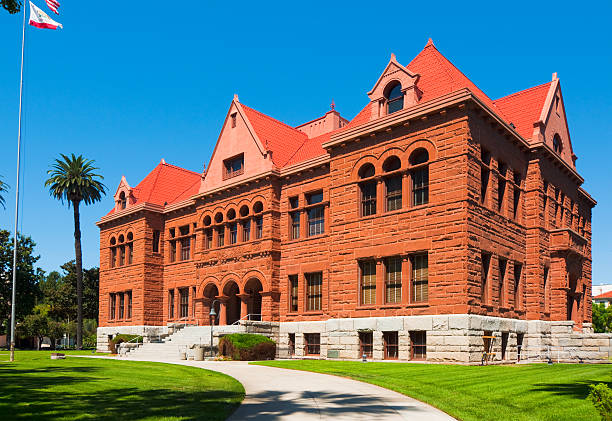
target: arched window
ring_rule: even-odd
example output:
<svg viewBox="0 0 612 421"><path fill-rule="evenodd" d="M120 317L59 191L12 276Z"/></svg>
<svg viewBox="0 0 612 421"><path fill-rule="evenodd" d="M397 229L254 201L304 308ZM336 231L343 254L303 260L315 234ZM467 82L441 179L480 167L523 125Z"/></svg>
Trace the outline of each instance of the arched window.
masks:
<svg viewBox="0 0 612 421"><path fill-rule="evenodd" d="M401 209L402 205L402 175L397 173L396 173L385 178L385 199L386 211L391 211ZM401 160L396 156L392 156L387 158L383 164L383 171L387 173L401 169Z"/></svg>
<svg viewBox="0 0 612 421"><path fill-rule="evenodd" d="M385 88L386 94L385 96L387 100L387 115L403 109L403 103L404 101L401 84L398 82L393 82Z"/></svg>
<svg viewBox="0 0 612 421"><path fill-rule="evenodd" d="M110 241L110 245L113 246L116 244L116 240L115 237L111 237Z"/></svg>
<svg viewBox="0 0 612 421"><path fill-rule="evenodd" d="M429 167L428 163L429 159L429 155L426 149L420 148L414 151L410 156L409 162L413 168L411 170L412 194L412 206L418 206L428 204L429 192Z"/></svg>
<svg viewBox="0 0 612 421"><path fill-rule="evenodd" d="M245 217L248 216L249 212L249 209L247 205L243 205L240 209L239 213L241 217Z"/></svg>
<svg viewBox="0 0 612 421"><path fill-rule="evenodd" d="M365 163L360 169L358 173L361 179L369 179L366 181L361 182L359 186L361 197L361 216L367 216L376 214L376 198L377 180L373 180L371 179L375 174L374 166L370 163Z"/></svg>
<svg viewBox="0 0 612 421"><path fill-rule="evenodd" d="M205 216L203 222L205 226L210 226L212 221L210 216L206 215L208 216Z"/></svg>
<svg viewBox="0 0 612 421"><path fill-rule="evenodd" d="M215 223L218 223L216 224L223 222L223 214L220 212L219 212L215 214Z"/></svg>
<svg viewBox="0 0 612 421"><path fill-rule="evenodd" d="M555 134L553 138L553 148L556 153L561 154L563 150L563 143L559 135L557 134Z"/></svg>
<svg viewBox="0 0 612 421"><path fill-rule="evenodd" d="M124 243L125 239L124 241L124 236L121 234L118 238L118 242L120 243Z"/></svg>
<svg viewBox="0 0 612 421"><path fill-rule="evenodd" d="M228 220L232 220L235 219L236 215L236 211L233 209L229 209L227 213L227 218Z"/></svg>
<svg viewBox="0 0 612 421"><path fill-rule="evenodd" d="M126 208L127 202L125 192L122 191L120 194L119 199L119 206L122 210Z"/></svg>
<svg viewBox="0 0 612 421"><path fill-rule="evenodd" d="M263 206L262 202L258 201L253 205L253 212L255 213L259 213L263 211Z"/></svg>
<svg viewBox="0 0 612 421"><path fill-rule="evenodd" d="M116 266L117 251L116 244L116 239L113 235L110 240L110 246L111 244L110 253L110 267L113 268Z"/></svg>

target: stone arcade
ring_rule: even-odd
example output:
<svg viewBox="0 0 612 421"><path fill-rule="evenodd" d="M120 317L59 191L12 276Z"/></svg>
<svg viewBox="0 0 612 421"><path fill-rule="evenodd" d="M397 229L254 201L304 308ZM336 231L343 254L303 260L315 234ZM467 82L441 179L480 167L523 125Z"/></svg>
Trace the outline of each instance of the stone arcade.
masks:
<svg viewBox="0 0 612 421"><path fill-rule="evenodd" d="M431 41L406 67L393 56L368 94L369 101L353 120L346 120L333 107L325 115L294 128L244 105L234 96L207 169L199 174L162 162L134 188L123 177L115 195L115 207L100 219L100 323L97 347L105 351L109 337L118 333L165 333L176 324L192 325L181 334L185 345L209 334L211 304L218 313L216 333L262 329L279 342L279 355L356 359L365 354L374 359L480 362L484 335L494 335L495 359L513 361L523 358L595 359L608 358L610 336L591 333L591 211L596 203L581 187L583 180L576 170L559 79L492 101L438 51Z"/></svg>

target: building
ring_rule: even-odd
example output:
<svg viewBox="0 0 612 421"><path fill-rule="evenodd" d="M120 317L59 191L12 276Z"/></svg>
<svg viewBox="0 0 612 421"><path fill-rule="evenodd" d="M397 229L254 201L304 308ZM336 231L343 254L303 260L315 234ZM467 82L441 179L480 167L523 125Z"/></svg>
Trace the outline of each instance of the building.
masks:
<svg viewBox="0 0 612 421"><path fill-rule="evenodd" d="M215 323L240 329L250 322L267 325L287 355L358 358L364 353L375 358L480 361L484 336L496 336L497 359L517 359L521 350L539 355L553 346L567 352L565 339L572 338L574 347L590 351L589 358L607 354L610 338L591 335L591 211L596 203L581 187L584 179L577 173L559 78L493 101L437 50L432 41L405 67L393 56L368 93L368 104L350 121L332 108L322 116L293 128L243 104L234 96L207 169L199 174L162 162L134 188L123 177L116 192L114 208L100 220L100 309L99 348L104 348L109 334L161 331L176 323L209 326L211 305L219 315Z"/></svg>
<svg viewBox="0 0 612 421"><path fill-rule="evenodd" d="M607 308L610 304L612 301L612 291L609 291L593 296L592 302L595 304L603 304Z"/></svg>

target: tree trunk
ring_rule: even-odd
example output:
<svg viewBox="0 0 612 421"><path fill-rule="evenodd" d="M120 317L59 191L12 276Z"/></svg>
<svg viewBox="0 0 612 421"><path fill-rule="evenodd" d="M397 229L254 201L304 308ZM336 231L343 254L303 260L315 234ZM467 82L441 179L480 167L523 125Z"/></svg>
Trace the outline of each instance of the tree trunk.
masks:
<svg viewBox="0 0 612 421"><path fill-rule="evenodd" d="M76 348L80 350L82 346L83 310L83 291L82 268L82 261L81 238L80 226L79 201L73 201L74 221L75 252L76 264L77 288L77 339Z"/></svg>

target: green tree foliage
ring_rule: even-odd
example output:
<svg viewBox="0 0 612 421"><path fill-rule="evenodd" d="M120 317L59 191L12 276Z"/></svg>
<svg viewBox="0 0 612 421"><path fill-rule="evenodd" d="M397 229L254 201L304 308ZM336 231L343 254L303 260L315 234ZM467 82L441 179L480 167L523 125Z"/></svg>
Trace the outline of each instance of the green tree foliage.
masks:
<svg viewBox="0 0 612 421"><path fill-rule="evenodd" d="M2 176L0 176L0 206L2 206L2 208L5 208L5 201L4 197L2 193L4 193L8 191L8 187L9 187L6 183L2 181Z"/></svg>
<svg viewBox="0 0 612 421"><path fill-rule="evenodd" d="M61 266L62 273L55 271L49 273L45 278L40 281L40 288L43 298L43 302L50 306L49 314L56 320L62 321L71 320L76 320L78 312L76 297L77 291L77 286L76 267L73 259ZM97 320L98 312L99 269L96 267L83 270L83 315L84 319L92 319ZM91 332L91 329L84 328L85 331Z"/></svg>
<svg viewBox="0 0 612 421"><path fill-rule="evenodd" d="M11 14L15 14L19 12L23 3L19 0L0 0L0 5Z"/></svg>
<svg viewBox="0 0 612 421"><path fill-rule="evenodd" d="M83 311L83 284L81 239L79 206L82 201L86 205L100 201L107 189L102 182L103 177L95 172L99 169L94 166L94 161L86 159L81 155L77 157L73 154L69 157L61 153L61 159L56 159L48 171L49 178L45 181L45 186L49 188L51 196L73 207L75 248L75 256L77 287L77 348L81 349L82 345Z"/></svg>
<svg viewBox="0 0 612 421"><path fill-rule="evenodd" d="M601 415L602 420L607 421L612 421L612 391L607 384L603 383L598 384L589 386L591 390L587 398L588 400L592 402Z"/></svg>
<svg viewBox="0 0 612 421"><path fill-rule="evenodd" d="M39 280L42 279L44 273L41 269L33 267L40 257L34 254L35 243L30 237L26 237L21 235L18 236L17 257L17 283L16 298L17 302L16 311L16 319L21 320L28 314L30 314L40 296L40 291L38 287ZM0 333L5 333L9 324L9 320L11 309L13 250L13 241L9 232L5 230L0 230Z"/></svg>
<svg viewBox="0 0 612 421"><path fill-rule="evenodd" d="M610 306L607 309L603 303L597 304L592 304L592 320L594 331L598 333L612 332L612 306Z"/></svg>

